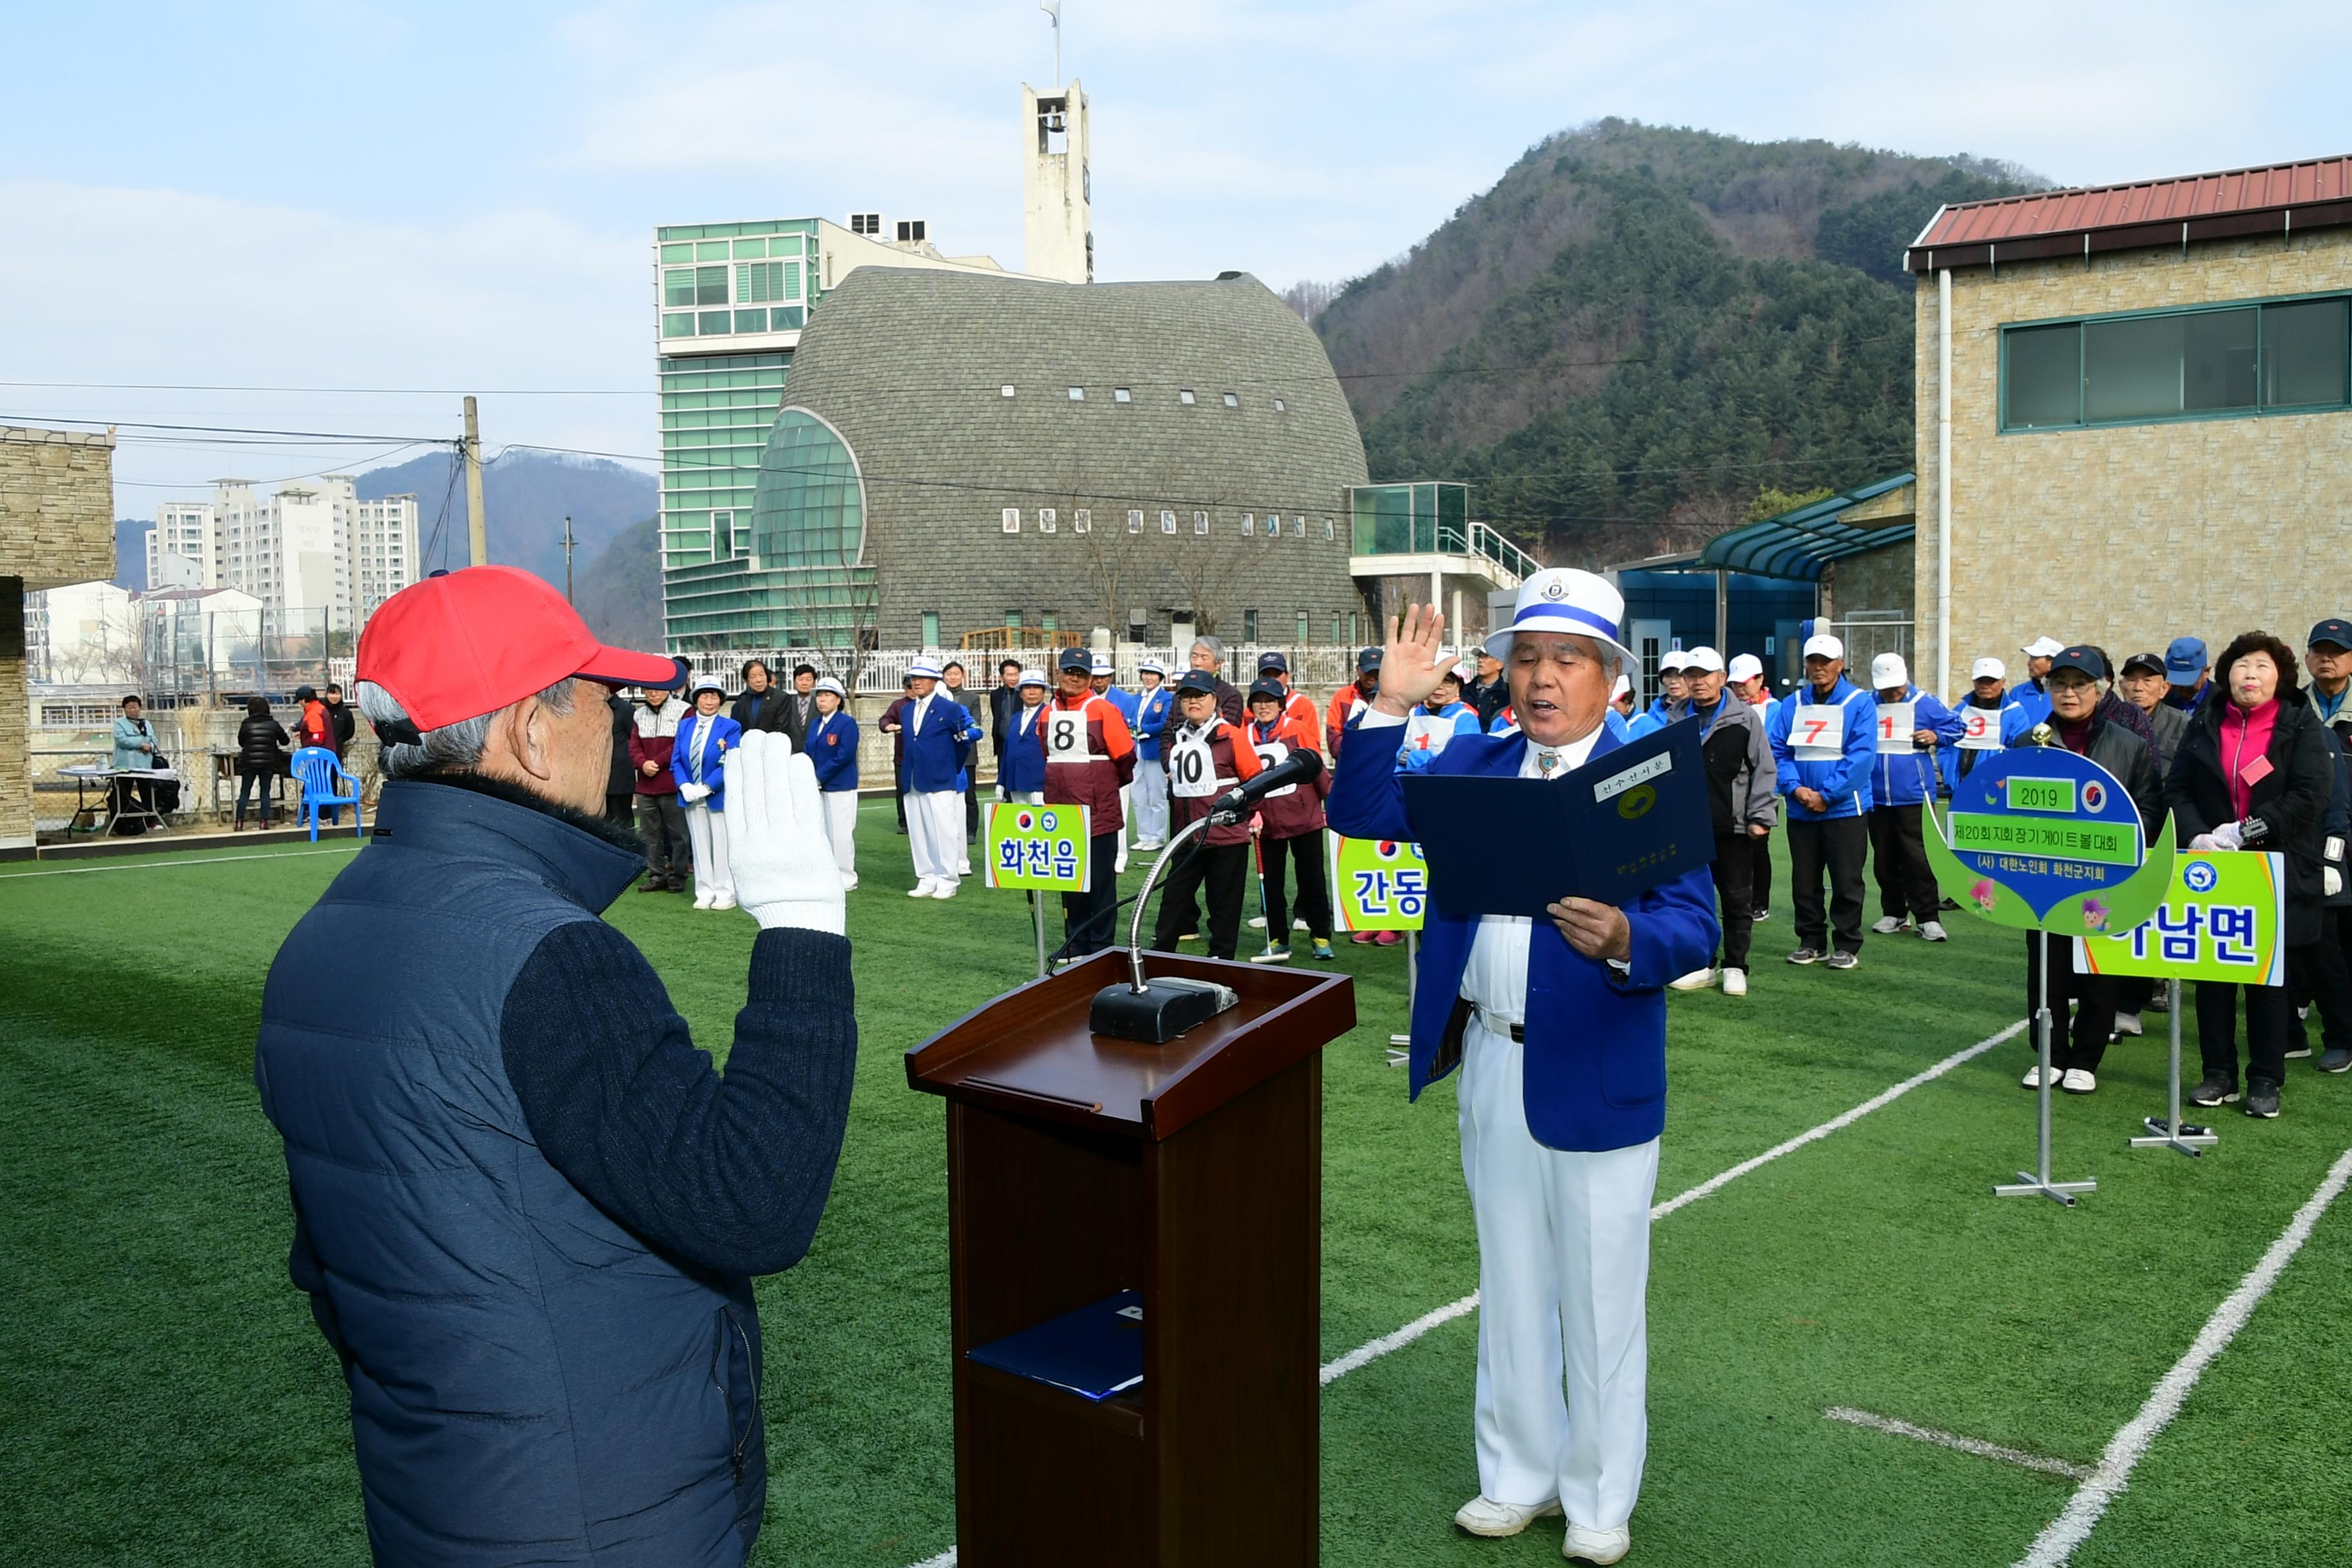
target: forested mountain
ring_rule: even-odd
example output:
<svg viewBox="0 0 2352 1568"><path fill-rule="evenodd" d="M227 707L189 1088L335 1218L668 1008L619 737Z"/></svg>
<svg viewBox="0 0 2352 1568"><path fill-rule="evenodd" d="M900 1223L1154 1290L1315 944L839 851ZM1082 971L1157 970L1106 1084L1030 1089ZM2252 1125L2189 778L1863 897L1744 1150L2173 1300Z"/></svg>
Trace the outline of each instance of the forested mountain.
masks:
<svg viewBox="0 0 2352 1568"><path fill-rule="evenodd" d="M1476 484L1473 509L1555 560L1596 563L1691 545L1738 519L1759 489L1850 485L1909 466L1912 438L1912 295L1899 254L1940 204L2039 187L2033 176L1972 158L1922 158L1804 141L1757 144L1709 133L1606 120L1541 143L1405 257L1347 285L1314 320L1360 416L1373 479L1465 479Z"/></svg>
<svg viewBox="0 0 2352 1568"><path fill-rule="evenodd" d="M483 485L490 561L524 567L560 587L564 581L563 518L572 519L574 581L591 560L627 527L654 515L658 508L658 482L651 474L608 460L513 449L485 464ZM426 569L463 566L467 559L468 519L466 489L450 453L434 453L402 464L367 470L356 476L355 488L362 500L414 492L420 503L420 549Z"/></svg>

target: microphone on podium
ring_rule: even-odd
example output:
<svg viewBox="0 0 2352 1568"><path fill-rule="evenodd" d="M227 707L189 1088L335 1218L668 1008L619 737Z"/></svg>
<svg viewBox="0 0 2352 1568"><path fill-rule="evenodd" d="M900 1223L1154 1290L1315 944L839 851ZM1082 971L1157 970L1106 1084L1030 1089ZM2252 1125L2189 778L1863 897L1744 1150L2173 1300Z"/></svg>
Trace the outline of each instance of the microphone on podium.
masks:
<svg viewBox="0 0 2352 1568"><path fill-rule="evenodd" d="M1230 826L1243 820L1260 799L1277 789L1314 781L1324 770L1320 755L1302 749L1215 800L1205 814L1171 837L1149 873L1135 903L1128 947L1131 981L1105 987L1097 994L1090 1010L1089 1029L1094 1034L1162 1045L1238 1004L1238 996L1232 989L1209 982L1173 977L1147 980L1143 970L1140 930L1151 890L1171 857L1190 839L1212 826Z"/></svg>

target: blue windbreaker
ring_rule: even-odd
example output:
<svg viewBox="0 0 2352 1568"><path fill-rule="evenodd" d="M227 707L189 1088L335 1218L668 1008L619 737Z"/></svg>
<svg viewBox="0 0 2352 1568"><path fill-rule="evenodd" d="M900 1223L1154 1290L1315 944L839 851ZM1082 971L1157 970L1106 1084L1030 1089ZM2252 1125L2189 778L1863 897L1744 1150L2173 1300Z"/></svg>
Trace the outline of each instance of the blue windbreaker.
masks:
<svg viewBox="0 0 2352 1568"><path fill-rule="evenodd" d="M1962 720L1932 694L1908 685L1902 700L1915 704L1914 730L1927 730L1936 735L1936 752L1879 752L1874 757L1872 774L1872 807L1915 807L1932 796L1936 786L1937 760L1955 746L1962 730ZM1881 706L1873 693L1874 708ZM1874 729L1874 746L1878 738Z"/></svg>
<svg viewBox="0 0 2352 1568"><path fill-rule="evenodd" d="M1842 676L1827 696L1817 698L1809 683L1784 696L1768 721L1767 734L1774 753L1780 793L1788 798L1789 821L1815 822L1860 816L1872 807L1871 773L1874 756L1874 697ZM1834 758L1797 758L1790 732L1801 708L1816 705L1844 708L1840 754ZM1800 786L1811 788L1824 796L1825 809L1815 813L1800 805L1793 793Z"/></svg>

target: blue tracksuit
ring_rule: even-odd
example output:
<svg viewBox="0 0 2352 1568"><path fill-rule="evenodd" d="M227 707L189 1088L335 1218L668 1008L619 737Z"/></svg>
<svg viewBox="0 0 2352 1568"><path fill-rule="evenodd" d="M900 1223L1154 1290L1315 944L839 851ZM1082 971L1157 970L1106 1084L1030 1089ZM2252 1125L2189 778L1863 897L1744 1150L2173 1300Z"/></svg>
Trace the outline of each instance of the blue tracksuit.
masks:
<svg viewBox="0 0 2352 1568"><path fill-rule="evenodd" d="M1937 773L1934 761L1925 750L1908 753L1881 752L1874 757L1871 782L1873 806L1916 806L1934 795ZM1913 685L1906 687L1903 700L1915 704L1914 730L1927 730L1936 735L1938 759L1956 744L1962 729L1962 720L1943 705L1940 700Z"/></svg>
<svg viewBox="0 0 2352 1568"><path fill-rule="evenodd" d="M740 744L741 727L724 712L707 716L693 711L678 724L670 766L677 784L698 784L708 785L711 793L701 804L715 813L723 813L724 784L722 763L724 751Z"/></svg>
<svg viewBox="0 0 2352 1568"><path fill-rule="evenodd" d="M861 731L853 715L845 708L830 716L812 715L805 738L804 750L810 755L821 792L854 791L858 785L857 754Z"/></svg>
<svg viewBox="0 0 2352 1568"><path fill-rule="evenodd" d="M1017 798L1044 792L1046 774L1044 715L1049 710L1046 704L1017 709L1006 727L1004 749L1000 761L999 784L1008 796Z"/></svg>
<svg viewBox="0 0 2352 1568"><path fill-rule="evenodd" d="M1785 696L1768 721L1767 732L1776 761L1779 792L1787 797L1790 822L1816 822L1861 816L1872 808L1871 774L1874 756L1875 698L1842 676L1826 697L1817 697L1810 683ZM1841 754L1833 759L1797 759L1790 734L1801 708L1818 705L1844 708ZM1814 813L1798 802L1793 792L1800 786L1809 787L1823 796L1826 809Z"/></svg>
<svg viewBox="0 0 2352 1568"><path fill-rule="evenodd" d="M1998 719L1996 731L2002 750L2017 744L2032 731L2037 721L2030 718L2012 694L2005 693L1996 699ZM1945 772L1948 787L1957 788L1957 783L1976 766L1976 759L1991 753L1984 749L1955 749L1951 755L1953 760ZM1972 698L1953 710L1955 720L1964 726L1969 710L1977 706Z"/></svg>
<svg viewBox="0 0 2352 1568"><path fill-rule="evenodd" d="M2043 688L2031 679L2011 689L2008 696L2028 717L2028 729L2047 720L2051 710L2048 697Z"/></svg>

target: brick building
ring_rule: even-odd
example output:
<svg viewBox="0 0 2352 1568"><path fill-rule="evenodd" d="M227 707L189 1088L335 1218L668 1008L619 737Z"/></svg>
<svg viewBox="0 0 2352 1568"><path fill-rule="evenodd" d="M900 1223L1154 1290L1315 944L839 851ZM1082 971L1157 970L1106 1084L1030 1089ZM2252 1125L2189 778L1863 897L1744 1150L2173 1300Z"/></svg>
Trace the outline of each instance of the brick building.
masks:
<svg viewBox="0 0 2352 1568"><path fill-rule="evenodd" d="M1906 253L1916 279L1916 551L1913 569L1922 682L1949 692L1976 656L2007 658L2036 635L2100 642L2117 657L2191 633L2213 647L2252 626L2275 630L2294 645L2321 616L2352 613L2352 583L2341 568L2352 527L2352 156L2133 184L2052 192L1946 207Z"/></svg>
<svg viewBox="0 0 2352 1568"><path fill-rule="evenodd" d="M113 435L0 426L0 851L28 848L34 835L27 733L28 699L26 679L25 595L27 591L109 578L115 571L111 460Z"/></svg>

